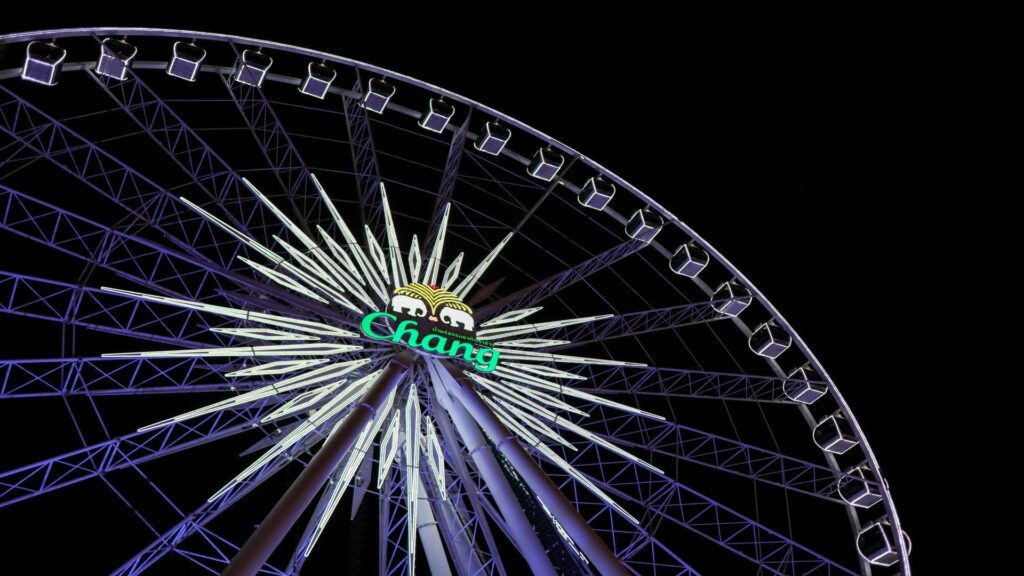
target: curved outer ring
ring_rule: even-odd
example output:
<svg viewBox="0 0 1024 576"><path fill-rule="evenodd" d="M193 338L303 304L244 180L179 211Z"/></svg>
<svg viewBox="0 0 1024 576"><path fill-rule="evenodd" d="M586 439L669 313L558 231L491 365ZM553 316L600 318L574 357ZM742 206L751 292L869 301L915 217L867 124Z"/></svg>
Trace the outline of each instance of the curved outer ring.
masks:
<svg viewBox="0 0 1024 576"><path fill-rule="evenodd" d="M781 314L753 284L726 258L693 230L654 200L608 169L554 138L496 110L432 84L374 65L324 52L281 43L226 34L153 28L117 27L113 28L72 28L0 35L0 42L15 43L79 36L146 36L182 38L220 42L233 42L296 54L341 64L401 81L439 94L452 100L492 115L496 118L560 149L564 154L575 157L638 198L691 238L747 288L776 321L791 337L811 365L827 381L830 393L846 417L865 455L866 460L878 478L886 513L894 531L893 540L898 542L900 557L900 573L910 576L909 554L895 507L875 455L849 406L828 374L803 340ZM672 252L656 241L649 244L668 259ZM607 206L604 211L623 225L627 219ZM743 321L737 317L732 320L748 337L751 331ZM713 292L712 288L698 278L694 278L697 285L710 296ZM800 405L805 418L813 425L814 421L807 407ZM854 511L849 510L854 529L859 531L859 522ZM512 156L525 164L527 159L507 150L503 154ZM786 376L772 359L768 361L781 377ZM571 190L578 193L578 187L562 181ZM827 457L831 466L838 467L833 457Z"/></svg>

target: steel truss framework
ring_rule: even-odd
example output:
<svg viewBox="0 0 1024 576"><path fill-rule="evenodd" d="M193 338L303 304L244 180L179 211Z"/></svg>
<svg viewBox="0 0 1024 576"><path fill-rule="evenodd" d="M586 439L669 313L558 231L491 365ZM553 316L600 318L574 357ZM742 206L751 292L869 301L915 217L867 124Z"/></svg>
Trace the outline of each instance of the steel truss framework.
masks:
<svg viewBox="0 0 1024 576"><path fill-rule="evenodd" d="M296 103L268 88L242 82L230 62L205 63L197 84L219 86L219 99L236 113L230 123L259 151L255 166L233 166L218 127L200 126L181 101L164 97L156 77L167 63L140 59L120 79L99 73L94 62L68 62L64 72L86 75L88 85L162 160L148 165L110 142L91 138L87 124L31 100L13 71L0 73L0 229L5 236L76 263L81 270L48 277L13 269L0 271L0 315L60 327L60 347L0 360L0 402L59 397L64 404L84 398L104 437L90 438L74 420L83 447L0 470L0 506L30 506L48 493L85 482L103 483L131 509L133 499L112 480L119 470L139 474L178 515L173 523L142 520L154 539L114 573L142 574L173 554L215 574L233 567L251 546L223 529L222 514L294 470L315 470L329 439L351 434L351 446L329 470L295 547L263 564L263 574L296 574L324 547L317 542L350 494L352 513L376 509L379 574L409 574L425 564L433 574L505 574L511 556L535 573L713 574L673 537L682 531L754 572L785 575L910 573L906 542L876 459L835 384L778 311L720 254L653 200L584 155L493 109L399 74L327 54L248 39L191 32L96 29L13 35L0 39L21 51L29 40L76 39L96 52L105 37L192 39L225 48L240 63L253 48L342 69L321 107ZM416 281L442 287L474 305L478 337L491 342L503 359L492 374L455 359L420 356L388 393L376 392L398 349L359 332L362 315L387 307L392 289ZM894 567L880 568L856 557L850 533L842 559L799 540L791 529L729 491L698 490L677 472L684 467L783 499L790 525L790 499L845 512L855 533L879 520L893 548ZM768 415L762 436L714 433L675 417L675 408L713 403L729 420L738 405L810 422L841 411L853 452L799 457L776 444ZM236 477L205 501L180 503L145 474L149 465L230 438L247 438ZM100 401L126 396L165 397L200 399L188 411L134 430L108 430ZM366 103L380 77L403 90L427 91L456 106L456 117L435 137L409 121L423 112L397 95L380 115ZM306 163L310 136L297 129L289 112L300 107L315 111L347 152L351 173ZM690 347L700 337L692 326L704 326L734 363L734 369L706 369L695 361L661 362L652 342L658 337ZM748 319L774 322L793 342L784 356L761 362L747 345ZM669 238L704 249L714 262L694 280L668 272ZM580 207L581 168L615 183L620 193L602 212ZM668 223L651 243L630 239L622 232L628 209L652 208ZM524 169L538 147L557 151L568 161L548 183L529 177ZM471 148L491 119L514 130L514 142L492 157ZM722 313L734 301L703 280L712 276L750 291L752 305L737 313ZM582 296L608 313L556 319L549 310L570 310ZM853 508L841 488L856 484L879 499L875 507ZM420 182L387 171L395 157L430 174ZM793 387L823 389L825 396L810 406L794 400ZM541 223L559 237L559 245L523 233ZM18 179L37 165L61 177L37 181ZM657 290L673 295L671 306L654 306L644 297ZM612 277L630 304L598 289ZM522 249L560 272L538 274ZM274 73L265 82L297 85L302 79ZM67 199L87 193L102 209ZM578 237L565 233L568 224L587 231ZM358 412L366 424L350 430Z"/></svg>

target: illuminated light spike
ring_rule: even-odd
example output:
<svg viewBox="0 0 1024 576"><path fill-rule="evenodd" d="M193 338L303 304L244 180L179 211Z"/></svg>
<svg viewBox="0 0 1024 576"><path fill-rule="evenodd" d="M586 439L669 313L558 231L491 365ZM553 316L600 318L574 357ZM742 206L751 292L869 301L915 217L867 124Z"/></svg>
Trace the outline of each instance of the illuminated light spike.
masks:
<svg viewBox="0 0 1024 576"><path fill-rule="evenodd" d="M375 291L379 297L386 301L385 294L382 288L378 288L376 284L367 282L359 272L348 255L334 239L329 237L324 229L318 226L318 229L335 259L331 262L335 262L334 266L341 270L336 262L340 261L345 268L351 273L350 278L346 286L371 309L375 310L379 310L379 305L373 302L369 295L363 288L363 286L369 286L371 290Z"/></svg>
<svg viewBox="0 0 1024 576"><path fill-rule="evenodd" d="M356 263L362 271L363 276L385 303L391 301L384 287L385 284L373 269L370 261L335 206L333 202L314 174L309 175L338 227Z"/></svg>
<svg viewBox="0 0 1024 576"><path fill-rule="evenodd" d="M623 508L619 504L567 462L560 457L552 450L544 444L539 444L535 447L544 457L567 473L588 490L634 524L639 525L639 520Z"/></svg>
<svg viewBox="0 0 1024 576"><path fill-rule="evenodd" d="M556 409L564 410L584 417L590 417L589 413L567 403L559 400L543 392L533 389L528 386L519 384L506 380L500 380L499 383L509 387L526 396L536 401Z"/></svg>
<svg viewBox="0 0 1024 576"><path fill-rule="evenodd" d="M329 234L326 230L317 224L317 229L322 238L330 250L332 255L336 258L353 277L357 281L362 285L366 285L366 280L364 279L349 255L337 243Z"/></svg>
<svg viewBox="0 0 1024 576"><path fill-rule="evenodd" d="M610 314L599 315L559 320L524 325L506 326L481 330L476 333L478 337L493 340L499 340L510 337L549 329L553 329L578 324L601 320L614 317Z"/></svg>
<svg viewBox="0 0 1024 576"><path fill-rule="evenodd" d="M107 287L101 287L102 291L143 300L214 313L223 316L274 326L281 328L325 336L346 337L357 337L357 334L337 327L316 322L262 313L236 309L215 305Z"/></svg>
<svg viewBox="0 0 1024 576"><path fill-rule="evenodd" d="M218 218L196 204L184 197L178 198L191 209L216 225L238 240L251 247L272 262L279 263L284 260L272 251Z"/></svg>
<svg viewBox="0 0 1024 576"><path fill-rule="evenodd" d="M485 378L474 375L468 372L464 372L473 380L493 393L499 396L523 407L529 410L544 414L547 417L554 418L555 414L542 407L531 400L524 398L513 390L501 386L497 383Z"/></svg>
<svg viewBox="0 0 1024 576"><path fill-rule="evenodd" d="M387 245L391 268L391 276L394 280L394 287L403 286L409 283L401 256L400 249L392 215L384 183L380 181L380 192L382 203L382 211L384 216L385 222Z"/></svg>
<svg viewBox="0 0 1024 576"><path fill-rule="evenodd" d="M177 416L139 428L138 432L143 432L236 406L264 398L273 396L299 388L310 386L334 379L339 379L354 370L370 362L368 358L331 364L286 379L276 383L267 385Z"/></svg>
<svg viewBox="0 0 1024 576"><path fill-rule="evenodd" d="M275 215L296 238L316 257L323 258L323 262L328 260L314 240L310 237L247 179L242 177L243 182ZM325 270L316 264L308 257L282 239L275 235L274 239L307 270L331 285L337 286L330 274Z"/></svg>
<svg viewBox="0 0 1024 576"><path fill-rule="evenodd" d="M285 226L294 236L308 248L313 249L317 246L314 241L305 234L306 233L289 218L272 202L246 178L243 176L242 181L250 190Z"/></svg>
<svg viewBox="0 0 1024 576"><path fill-rule="evenodd" d="M436 285L441 265L441 260L446 234L451 205L450 203L446 203L441 221L428 259L423 282L429 285Z"/></svg>
<svg viewBox="0 0 1024 576"><path fill-rule="evenodd" d="M428 414L423 418L425 434L421 436L422 442L422 447L424 454L427 458L428 465L433 473L433 477L442 501L445 501L447 497L445 472L445 462L442 450L433 421Z"/></svg>
<svg viewBox="0 0 1024 576"><path fill-rule="evenodd" d="M327 397L339 387L344 384L347 380L340 380L302 393L293 398L263 418L259 421L263 424L298 412L315 405Z"/></svg>
<svg viewBox="0 0 1024 576"><path fill-rule="evenodd" d="M417 512L417 502L419 490L420 473L419 469L420 435L420 409L415 386L411 386L405 408L405 464L406 468L405 487L407 510L407 548L409 556L408 574L415 575L415 554L418 531Z"/></svg>
<svg viewBox="0 0 1024 576"><path fill-rule="evenodd" d="M480 396L483 400L491 409L501 422L511 431L531 446L537 447L543 444L540 439L527 430L513 418L505 408L499 405L489 398L485 396Z"/></svg>
<svg viewBox="0 0 1024 576"><path fill-rule="evenodd" d="M555 340L535 338L530 338L526 339L503 341L501 342L503 346L511 346L517 348L541 348L571 343L570 341L564 340Z"/></svg>
<svg viewBox="0 0 1024 576"><path fill-rule="evenodd" d="M274 234L272 238L309 274L324 282L334 283L334 279L318 264L311 258L285 240Z"/></svg>
<svg viewBox="0 0 1024 576"><path fill-rule="evenodd" d="M518 360L538 362L545 362L579 364L615 366L642 367L646 367L646 364L608 359L585 357L519 350L514 350L495 347L494 349L500 352L502 358L510 360Z"/></svg>
<svg viewBox="0 0 1024 576"><path fill-rule="evenodd" d="M307 359L305 360L287 360L275 361L227 373L225 377L244 377L262 375L278 375L308 368L328 362L328 359Z"/></svg>
<svg viewBox="0 0 1024 576"><path fill-rule="evenodd" d="M459 285L452 292L460 298L464 299L492 262L495 260L502 249L512 237L513 233L511 232L506 235L476 267L469 275L465 277Z"/></svg>
<svg viewBox="0 0 1024 576"><path fill-rule="evenodd" d="M422 264L422 257L420 251L419 243L417 235L413 234L408 255L409 275L409 281L414 283L418 282L420 269Z"/></svg>
<svg viewBox="0 0 1024 576"><path fill-rule="evenodd" d="M379 310L378 306L355 280L345 274L338 265L333 263L333 261L328 261L332 263L328 265L332 275L336 277L336 282L332 282L332 285L339 289L343 294L346 290L353 295L357 300L366 306L368 310Z"/></svg>
<svg viewBox="0 0 1024 576"><path fill-rule="evenodd" d="M304 551L304 556L308 557L334 512L341 498L357 472L360 464L367 456L372 448L374 440L386 419L386 416L390 410L398 388L394 388L391 392L382 407L376 414L380 415L364 428L347 458L335 483L329 487L330 493L329 499ZM336 425L331 434L336 430L338 425Z"/></svg>
<svg viewBox="0 0 1024 576"><path fill-rule="evenodd" d="M212 496L207 501L212 502L270 461L286 451L297 442L329 421L340 413L358 398L358 394L384 370L379 370L354 382L351 389L353 393L349 394L345 393L339 394L332 398L309 418L290 432Z"/></svg>
<svg viewBox="0 0 1024 576"><path fill-rule="evenodd" d="M564 386L541 379L528 374L504 367L499 366L492 374L501 376L552 392L581 399L593 403L603 405L649 418L660 420L666 419L662 416L592 394L580 391L568 386Z"/></svg>
<svg viewBox="0 0 1024 576"><path fill-rule="evenodd" d="M450 290L450 288L457 278L459 274L462 262L464 258L464 253L460 252L448 267L443 275L442 286L443 290Z"/></svg>
<svg viewBox="0 0 1024 576"><path fill-rule="evenodd" d="M376 310L377 308L368 295L357 280L339 265L337 261L329 256L320 248L316 248L310 252L313 256L329 274L331 285L336 287L343 292L348 291L371 309Z"/></svg>
<svg viewBox="0 0 1024 576"><path fill-rule="evenodd" d="M329 303L326 299L315 293L286 275L271 269L261 264L252 261L244 257L238 255L238 259L269 279L274 282L290 290L326 304Z"/></svg>
<svg viewBox="0 0 1024 576"><path fill-rule="evenodd" d="M327 272L331 267L332 262L315 246L311 249L311 253L326 266L321 266L286 241L275 235L273 237L300 265L309 275L310 280L316 282L315 286L323 292L329 295L340 303L358 311L344 295L347 289L358 297L358 292L362 292L351 285L345 277L344 273L339 271L337 275ZM364 298L371 308L375 308L369 301L368 297Z"/></svg>
<svg viewBox="0 0 1024 576"><path fill-rule="evenodd" d="M576 447L549 427L527 413L519 409L507 401L502 399L496 401L512 414L516 416L520 421L539 433L544 436L549 438L573 451L579 451Z"/></svg>
<svg viewBox="0 0 1024 576"><path fill-rule="evenodd" d="M485 327L517 322L543 309L543 307L534 307L508 311L480 324L481 327Z"/></svg>
<svg viewBox="0 0 1024 576"><path fill-rule="evenodd" d="M583 376L544 365L535 365L512 362L508 362L504 365L511 367L527 372L542 376L578 380L588 380Z"/></svg>
<svg viewBox="0 0 1024 576"><path fill-rule="evenodd" d="M391 279L388 270L387 256L386 255L368 226L364 226L364 234L371 258L376 265L378 270L383 278L385 284L391 284Z"/></svg>
<svg viewBox="0 0 1024 576"><path fill-rule="evenodd" d="M327 295L336 302L358 313L363 312L357 307L342 294L335 289L331 288L309 274L290 263L286 261L282 261L279 265L294 276L303 280L308 285L313 287L322 293Z"/></svg>
<svg viewBox="0 0 1024 576"><path fill-rule="evenodd" d="M324 356L344 353L362 349L362 346L319 343L317 344L296 344L193 349L159 350L155 351L112 353L103 354L102 357L121 358L137 358L146 357L161 358L184 357L249 357L272 356Z"/></svg>
<svg viewBox="0 0 1024 576"><path fill-rule="evenodd" d="M262 328L210 328L210 331L218 333L227 334L245 338L273 341L316 341L320 338L313 336L293 333L277 330Z"/></svg>
<svg viewBox="0 0 1024 576"><path fill-rule="evenodd" d="M275 215L296 238L323 264L329 268L330 261L311 237L310 237L247 179L243 178L243 182ZM322 280L344 292L343 286L339 286L325 268L317 265L307 256L303 254L289 243L275 235L274 239L308 271ZM346 305L347 300L342 296L341 304L352 307L350 303ZM354 290L353 294L359 296Z"/></svg>
<svg viewBox="0 0 1024 576"><path fill-rule="evenodd" d="M545 414L538 413L539 416L548 420L555 425L573 432L591 442L607 449L632 462L658 474L663 474L664 471L603 438L565 419L558 419L552 418Z"/></svg>
<svg viewBox="0 0 1024 576"><path fill-rule="evenodd" d="M380 443L379 450L379 456L380 464L378 469L377 488L381 488L388 472L390 469L398 452L399 441L400 415L397 411L393 417Z"/></svg>

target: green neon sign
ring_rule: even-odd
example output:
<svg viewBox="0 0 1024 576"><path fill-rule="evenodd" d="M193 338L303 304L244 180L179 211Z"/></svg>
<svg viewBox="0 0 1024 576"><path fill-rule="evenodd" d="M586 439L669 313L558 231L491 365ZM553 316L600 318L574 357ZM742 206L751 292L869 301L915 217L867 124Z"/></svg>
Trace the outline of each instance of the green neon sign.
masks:
<svg viewBox="0 0 1024 576"><path fill-rule="evenodd" d="M379 340L389 340L394 343L401 343L413 348L437 355L454 358L459 356L472 363L475 369L481 372L492 372L498 365L500 353L486 342L435 327L431 327L431 332L422 335L415 320L404 320L398 324L394 334L379 334L374 332L372 323L379 318L386 318L394 322L398 320L397 316L384 312L374 312L364 316L360 324L361 331L368 337Z"/></svg>

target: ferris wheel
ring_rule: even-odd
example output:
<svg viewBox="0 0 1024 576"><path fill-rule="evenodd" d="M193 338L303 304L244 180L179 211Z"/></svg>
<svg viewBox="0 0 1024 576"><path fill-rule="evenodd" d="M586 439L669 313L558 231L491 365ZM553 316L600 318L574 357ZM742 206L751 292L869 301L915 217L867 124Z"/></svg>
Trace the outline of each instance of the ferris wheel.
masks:
<svg viewBox="0 0 1024 576"><path fill-rule="evenodd" d="M0 467L0 518L14 526L66 493L60 516L90 513L106 498L111 545L94 552L97 568L119 574L182 572L240 574L308 574L360 554L382 574L781 574L910 574L909 547L884 477L856 418L814 355L770 302L718 252L664 207L582 153L486 105L392 71L323 52L236 36L176 30L96 28L33 32L0 36L0 221L6 250L0 272L0 307L8 335L19 334L0 361L0 411L20 436ZM22 529L17 551L53 536Z"/></svg>

